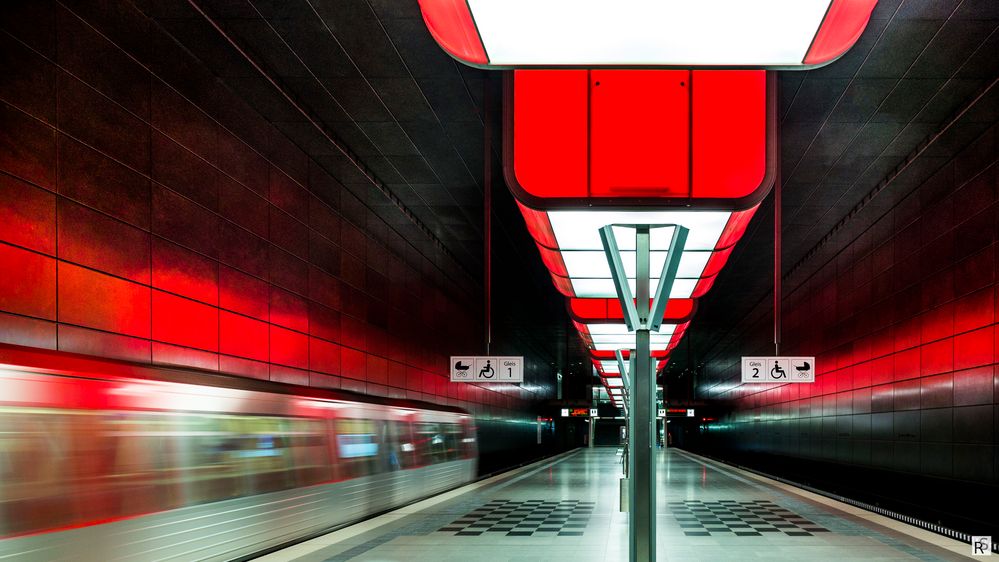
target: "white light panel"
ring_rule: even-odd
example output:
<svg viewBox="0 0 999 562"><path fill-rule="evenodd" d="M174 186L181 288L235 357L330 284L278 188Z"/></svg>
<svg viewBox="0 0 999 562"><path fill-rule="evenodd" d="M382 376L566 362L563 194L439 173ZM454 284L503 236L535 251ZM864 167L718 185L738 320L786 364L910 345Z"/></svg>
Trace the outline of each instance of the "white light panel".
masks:
<svg viewBox="0 0 999 562"><path fill-rule="evenodd" d="M619 367L616 360L605 360L599 362L603 373L608 374L619 374Z"/></svg>
<svg viewBox="0 0 999 562"><path fill-rule="evenodd" d="M634 347L634 339L632 338L631 342L626 344L612 343L594 342L593 349L600 351L615 351L621 349L628 349ZM653 352L667 349L667 343L658 344L653 343L651 347Z"/></svg>
<svg viewBox="0 0 999 562"><path fill-rule="evenodd" d="M686 66L709 65L797 65L801 64L829 6L828 0L467 0L492 65L669 65Z"/></svg>
<svg viewBox="0 0 999 562"><path fill-rule="evenodd" d="M612 279L570 279L576 297L587 298L616 298L617 294ZM675 279L669 297L670 299L690 298L697 283L698 279ZM650 283L650 296L655 294L658 287L658 279L652 279ZM634 279L629 279L629 285L633 295L636 291L636 283Z"/></svg>
<svg viewBox="0 0 999 562"><path fill-rule="evenodd" d="M619 336L631 334L633 339L634 332L630 332L625 324L621 323L594 323L585 325L591 336L612 335ZM677 324L670 324L664 323L656 333L664 335L672 335Z"/></svg>
<svg viewBox="0 0 999 562"><path fill-rule="evenodd" d="M633 334L624 334L622 335L592 335L591 338L594 344L615 344L618 346L614 349L620 349L628 346L635 347L635 340L636 336ZM668 344L671 338L671 334L664 335L654 334L650 334L650 344L654 346L664 346Z"/></svg>
<svg viewBox="0 0 999 562"><path fill-rule="evenodd" d="M605 378L604 380L607 386L611 388L619 388L623 387L623 381L619 378Z"/></svg>
<svg viewBox="0 0 999 562"><path fill-rule="evenodd" d="M605 254L602 250L598 251L564 251L560 252L569 277L576 278L610 278L610 270ZM681 257L677 273L677 278L696 278L700 277L712 253L707 251L686 251ZM630 279L637 276L636 251L621 251L621 258L626 274ZM668 255L667 251L651 251L650 256L650 272L657 277L661 272Z"/></svg>
<svg viewBox="0 0 999 562"><path fill-rule="evenodd" d="M714 250L731 214L725 211L613 211L586 210L582 211L548 211L548 217L560 250L593 250L602 252L603 248L598 229L610 224L638 224L661 225L678 224L689 229L685 250ZM668 251L672 235L672 227L654 228L650 233L650 246L652 250ZM617 226L614 230L619 250L635 250L635 230Z"/></svg>

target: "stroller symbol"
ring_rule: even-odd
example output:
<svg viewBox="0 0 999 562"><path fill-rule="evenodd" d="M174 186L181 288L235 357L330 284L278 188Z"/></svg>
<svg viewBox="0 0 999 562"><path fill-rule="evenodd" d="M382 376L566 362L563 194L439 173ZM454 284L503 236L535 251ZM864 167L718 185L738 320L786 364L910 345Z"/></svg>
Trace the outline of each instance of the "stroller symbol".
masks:
<svg viewBox="0 0 999 562"><path fill-rule="evenodd" d="M491 361L487 359L485 367L481 368L479 372L479 378L493 378L495 372L491 365Z"/></svg>
<svg viewBox="0 0 999 562"><path fill-rule="evenodd" d="M774 366L771 370L770 373L772 379L786 378L787 376L786 372L782 369L776 360Z"/></svg>

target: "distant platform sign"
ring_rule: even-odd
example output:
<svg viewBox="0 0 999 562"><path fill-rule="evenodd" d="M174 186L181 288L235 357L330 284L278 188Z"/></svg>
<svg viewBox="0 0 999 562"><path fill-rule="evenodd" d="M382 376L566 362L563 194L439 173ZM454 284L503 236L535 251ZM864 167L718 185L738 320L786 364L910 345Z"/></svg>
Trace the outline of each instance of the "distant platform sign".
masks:
<svg viewBox="0 0 999 562"><path fill-rule="evenodd" d="M770 357L742 357L742 375L741 379L743 383L811 383L815 381L815 357L782 357L772 356Z"/></svg>
<svg viewBox="0 0 999 562"><path fill-rule="evenodd" d="M522 356L451 356L450 361L450 381L455 382L492 382L515 383L523 382L523 368L524 362Z"/></svg>

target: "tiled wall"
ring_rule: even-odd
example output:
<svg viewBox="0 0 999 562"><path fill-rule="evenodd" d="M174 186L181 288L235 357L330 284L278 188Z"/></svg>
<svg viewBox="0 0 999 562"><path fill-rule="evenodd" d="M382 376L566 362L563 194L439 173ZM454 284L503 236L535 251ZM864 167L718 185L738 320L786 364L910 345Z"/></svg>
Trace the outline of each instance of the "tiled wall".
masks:
<svg viewBox="0 0 999 562"><path fill-rule="evenodd" d="M50 2L13 2L0 8L0 267L0 342L148 363L190 366L262 379L459 405L477 412L512 413L550 389L540 380L525 389L447 383L447 354L475 344L475 332L451 320L467 307L477 311L478 288L426 240L406 237L372 210L377 193L363 201L286 139L139 12L125 3L69 8ZM123 28L132 33L134 51L110 39ZM529 377L539 378L535 362L529 363Z"/></svg>
<svg viewBox="0 0 999 562"><path fill-rule="evenodd" d="M762 313L741 323L742 345L721 350L707 362L698 389L701 397L728 401L734 411L707 434L721 450L766 453L985 484L999 481L999 329L999 262L997 184L997 127L993 125L975 141L948 160L928 150L929 164L942 167L888 206L875 199L869 212L878 214L865 231L853 227L838 253L812 272L792 278L786 294L783 350L787 354L816 355L817 377L815 384L745 385L739 384L739 355L772 354L770 316Z"/></svg>

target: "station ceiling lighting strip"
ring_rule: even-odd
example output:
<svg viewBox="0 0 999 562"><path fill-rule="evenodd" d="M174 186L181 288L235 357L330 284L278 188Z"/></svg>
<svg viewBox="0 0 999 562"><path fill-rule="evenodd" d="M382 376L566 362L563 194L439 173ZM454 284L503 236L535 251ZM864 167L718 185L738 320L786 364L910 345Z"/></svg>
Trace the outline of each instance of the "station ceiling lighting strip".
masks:
<svg viewBox="0 0 999 562"><path fill-rule="evenodd" d="M440 46L459 61L475 66L501 68L544 66L631 66L807 68L831 62L847 51L857 41L867 24L877 0L613 0L419 0L427 27Z"/></svg>
<svg viewBox="0 0 999 562"><path fill-rule="evenodd" d="M764 71L524 70L515 72L506 87L507 119L504 129L504 169L507 180L557 289L568 297L616 297L616 293L598 230L608 224L682 225L690 231L669 298L697 298L707 293L773 182L773 80ZM634 291L635 255L633 230L622 227L614 229L627 275ZM652 240L651 270L658 273L666 257L673 228L655 229ZM659 279L653 278L651 290L656 291Z"/></svg>
<svg viewBox="0 0 999 562"><path fill-rule="evenodd" d="M634 294L636 279L635 225L653 225L650 244L651 293L655 293L678 226L687 231L662 324L650 337L651 347L660 367L683 336L693 313L692 300L707 293L773 182L775 101L773 76L761 71L533 70L515 72L505 88L504 173L556 288L581 310L572 316L582 341L596 355L634 346L634 335L627 330L620 305L608 304L618 298L600 231L611 224L624 274ZM612 398L622 390L613 367L602 360L594 364Z"/></svg>

